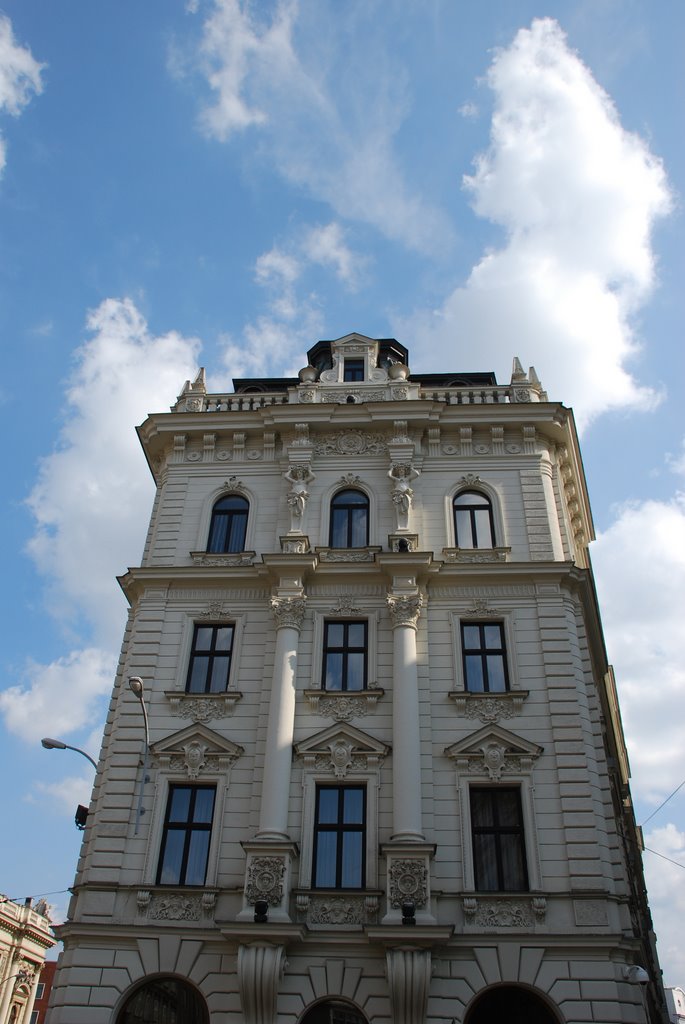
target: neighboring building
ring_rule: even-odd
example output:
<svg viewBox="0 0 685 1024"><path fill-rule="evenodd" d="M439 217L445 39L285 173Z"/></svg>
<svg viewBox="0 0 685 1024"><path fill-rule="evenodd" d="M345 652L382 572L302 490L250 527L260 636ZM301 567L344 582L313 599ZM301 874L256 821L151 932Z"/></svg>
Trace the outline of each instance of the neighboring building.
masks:
<svg viewBox="0 0 685 1024"><path fill-rule="evenodd" d="M0 896L0 1024L37 1024L33 1013L46 953L55 944L47 904L42 899L33 907L30 897L22 905L4 896Z"/></svg>
<svg viewBox="0 0 685 1024"><path fill-rule="evenodd" d="M57 964L56 961L46 961L40 974L40 979L36 989L36 995L33 1010L29 1018L27 1018L28 1024L45 1024L47 1017L48 1007Z"/></svg>
<svg viewBox="0 0 685 1024"><path fill-rule="evenodd" d="M410 374L403 345L356 335L314 345L299 379L235 380L235 394L206 394L203 373L185 387L172 412L150 415L138 432L158 489L141 566L120 579L131 608L67 923L58 930L65 946L55 984L51 1024L134 1024L140 1022L283 1024L457 1023L666 1022L666 1010L648 910L614 680L606 659L588 554L593 527L572 413L546 396L535 374L516 363L510 384L499 387L491 373ZM144 746L139 677L151 728L149 755Z"/></svg>
<svg viewBox="0 0 685 1024"><path fill-rule="evenodd" d="M685 992L682 988L676 987L670 987L665 989L666 1001L669 1014L669 1021L673 1024L685 1024Z"/></svg>

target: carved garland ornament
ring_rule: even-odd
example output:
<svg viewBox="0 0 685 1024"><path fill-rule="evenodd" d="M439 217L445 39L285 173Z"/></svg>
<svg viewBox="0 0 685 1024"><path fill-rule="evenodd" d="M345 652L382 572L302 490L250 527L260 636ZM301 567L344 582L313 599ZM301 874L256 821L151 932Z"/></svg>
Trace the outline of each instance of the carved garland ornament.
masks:
<svg viewBox="0 0 685 1024"><path fill-rule="evenodd" d="M387 449L387 444L382 434L367 434L361 431L349 430L327 435L321 438L316 445L315 450L318 455L338 454L342 455L383 454Z"/></svg>
<svg viewBox="0 0 685 1024"><path fill-rule="evenodd" d="M270 906L277 906L281 903L283 896L283 884L285 873L285 859L277 857L255 857L249 867L245 893L248 904L253 905L260 899L266 900Z"/></svg>

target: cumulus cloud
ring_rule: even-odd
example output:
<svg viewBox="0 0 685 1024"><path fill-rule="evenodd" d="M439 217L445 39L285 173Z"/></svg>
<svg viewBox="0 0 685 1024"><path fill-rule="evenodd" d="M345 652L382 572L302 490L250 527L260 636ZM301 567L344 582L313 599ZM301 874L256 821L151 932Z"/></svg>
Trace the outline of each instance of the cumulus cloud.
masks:
<svg viewBox="0 0 685 1024"><path fill-rule="evenodd" d="M15 40L11 20L6 16L0 14L0 110L14 116L18 116L30 100L33 94L39 94L42 90L41 72L45 65L39 63L33 57L29 48L20 46ZM0 136L0 173L4 167L6 162L6 144Z"/></svg>
<svg viewBox="0 0 685 1024"><path fill-rule="evenodd" d="M357 286L359 273L366 264L366 260L353 252L347 245L345 241L345 232L339 223L332 222L326 225L318 225L310 229L305 236L303 246L305 254L310 261L332 268L339 279L353 289Z"/></svg>
<svg viewBox="0 0 685 1024"><path fill-rule="evenodd" d="M647 886L649 892L652 912L657 921L657 935L659 956L665 971L664 983L671 986L682 985L685 977L685 947L682 940L682 924L685 913L685 887L683 883L685 859L685 834L670 822L666 826L653 830L645 835L646 850L643 856ZM657 851L662 856L657 856L652 850Z"/></svg>
<svg viewBox="0 0 685 1024"><path fill-rule="evenodd" d="M91 337L76 354L76 366L65 392L65 419L57 449L41 462L36 483L27 501L36 524L27 548L39 571L46 579L48 608L70 628L93 637L94 642L48 664L29 663L21 681L0 693L0 710L9 729L29 740L56 733L66 734L96 724L102 716L102 699L111 689L126 607L114 577L140 558L153 485L133 427L149 413L169 406L187 378L195 374L199 343L173 332L155 337L131 300L107 299L89 315L87 324Z"/></svg>
<svg viewBox="0 0 685 1024"><path fill-rule="evenodd" d="M456 287L438 310L420 311L398 323L398 336L418 338L429 361L441 366L449 349L461 344L478 354L478 365L508 366L513 353L537 365L550 396L573 402L581 425L611 407L651 407L659 398L633 378L628 367L639 348L632 317L653 289L656 267L650 239L655 222L670 210L671 199L663 167L641 138L624 130L613 103L569 45L557 22L542 18L518 33L510 46L497 52L486 78L495 100L489 149L476 159L474 173L463 181L476 213L502 227L507 243L483 256L463 286Z"/></svg>
<svg viewBox="0 0 685 1024"><path fill-rule="evenodd" d="M682 624L685 619L685 494L677 494L669 501L646 500L623 505L609 529L599 535L592 552L609 658L615 665L635 793L655 807L682 779L684 771L683 755L685 672L682 655Z"/></svg>
<svg viewBox="0 0 685 1024"><path fill-rule="evenodd" d="M405 183L392 144L408 110L402 66L385 67L378 50L373 48L373 60L362 60L358 35L345 47L346 11L336 10L336 52L323 57L331 37L316 21L316 8L309 9L309 22L302 17L295 0L279 0L269 21L258 16L260 11L243 0L215 0L204 24L197 65L214 97L201 112L200 124L206 134L224 143L245 130L259 131L260 151L286 180L306 189L314 198L326 201L339 215L372 224L387 236L415 249L432 252L449 244L452 235L443 216ZM344 47L345 59L341 68L340 53Z"/></svg>
<svg viewBox="0 0 685 1024"><path fill-rule="evenodd" d="M29 662L21 683L0 692L0 709L8 729L31 743L47 735L60 737L64 733L76 731L97 721L101 711L101 698L111 690L116 664L114 652L93 648L75 651L46 665Z"/></svg>
<svg viewBox="0 0 685 1024"><path fill-rule="evenodd" d="M99 644L108 648L119 643L123 604L113 578L141 555L146 523L141 511L149 508L153 485L133 427L150 412L169 407L184 380L195 373L199 343L173 332L158 337L150 334L145 320L131 300L107 299L88 316L89 341L76 353L76 368L67 386L65 418L58 449L41 461L37 482L27 500L37 526L27 548L38 569L50 582L50 606L67 619L77 613L85 615Z"/></svg>

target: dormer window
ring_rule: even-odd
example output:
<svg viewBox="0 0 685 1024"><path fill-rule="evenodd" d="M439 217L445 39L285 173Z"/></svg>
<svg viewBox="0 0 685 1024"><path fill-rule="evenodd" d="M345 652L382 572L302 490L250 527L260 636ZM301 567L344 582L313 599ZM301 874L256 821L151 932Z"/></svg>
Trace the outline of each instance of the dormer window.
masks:
<svg viewBox="0 0 685 1024"><path fill-rule="evenodd" d="M364 379L364 360L356 358L344 358L344 371L343 378L344 382L362 382Z"/></svg>

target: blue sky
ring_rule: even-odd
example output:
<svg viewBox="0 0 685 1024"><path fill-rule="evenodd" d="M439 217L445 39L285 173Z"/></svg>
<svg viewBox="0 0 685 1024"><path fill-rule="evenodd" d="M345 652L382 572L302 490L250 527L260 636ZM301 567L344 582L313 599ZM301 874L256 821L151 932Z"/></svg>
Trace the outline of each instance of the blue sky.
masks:
<svg viewBox="0 0 685 1024"><path fill-rule="evenodd" d="M296 372L313 342L358 330L370 336L394 336L410 348L412 369L494 370L506 382L514 355L535 366L551 398L574 406L579 422L598 537L593 553L610 657L616 667L641 822L685 779L685 678L681 655L685 600L685 558L682 205L685 7L677 0L418 2L179 0L51 3L17 0L4 3L0 32L0 329L4 341L0 407L6 433L4 641L0 697L2 811L13 835L0 852L0 888L13 897L48 892L62 914L78 851L72 806L89 798L90 774L78 755L41 749L40 736L55 734L96 754L123 624L124 603L113 576L139 560L153 491L133 428L149 412L167 408L199 364L207 367L210 388L228 387L231 376ZM648 847L645 859L666 982L685 983L681 928L685 905L685 788L646 825Z"/></svg>

